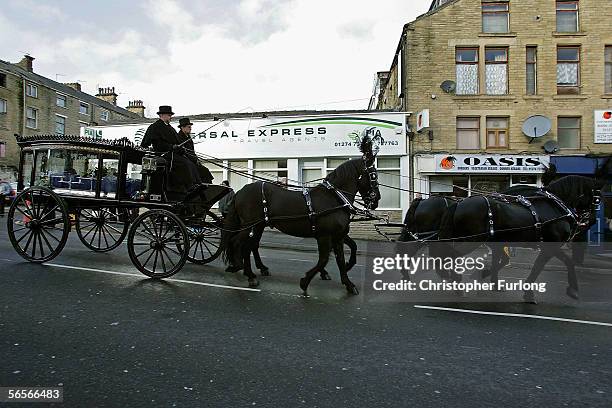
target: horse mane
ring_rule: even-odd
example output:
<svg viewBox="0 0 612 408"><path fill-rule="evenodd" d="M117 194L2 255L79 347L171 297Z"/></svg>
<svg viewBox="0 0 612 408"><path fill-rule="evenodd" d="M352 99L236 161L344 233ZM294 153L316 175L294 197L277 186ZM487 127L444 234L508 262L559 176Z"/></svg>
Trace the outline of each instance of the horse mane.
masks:
<svg viewBox="0 0 612 408"><path fill-rule="evenodd" d="M585 194L590 194L595 185L595 180L589 177L577 175L568 175L552 182L545 188L547 190L563 199L566 203L574 205L577 198Z"/></svg>
<svg viewBox="0 0 612 408"><path fill-rule="evenodd" d="M359 158L357 159L352 159L341 164L329 174L324 179L328 181L333 184L340 179L355 179L359 176L358 165L364 159Z"/></svg>

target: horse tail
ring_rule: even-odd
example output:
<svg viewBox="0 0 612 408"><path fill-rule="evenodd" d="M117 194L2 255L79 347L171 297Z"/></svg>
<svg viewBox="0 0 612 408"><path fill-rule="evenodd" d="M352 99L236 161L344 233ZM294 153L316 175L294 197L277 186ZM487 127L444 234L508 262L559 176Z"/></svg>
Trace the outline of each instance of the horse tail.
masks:
<svg viewBox="0 0 612 408"><path fill-rule="evenodd" d="M410 232L416 232L416 212L418 207L422 200L422 198L418 197L413 200L405 217L404 222L404 226L401 233L399 240L404 242L409 241L413 241L414 239Z"/></svg>
<svg viewBox="0 0 612 408"><path fill-rule="evenodd" d="M441 239L454 238L454 219L458 204L459 203L455 202L450 205L443 215L440 225L439 234L439 238Z"/></svg>
<svg viewBox="0 0 612 408"><path fill-rule="evenodd" d="M241 225L239 216L235 206L235 196L228 205L228 210L227 215L224 220L220 246L222 249L222 258L225 264L232 264L234 259L234 246L231 239L238 234L238 231Z"/></svg>

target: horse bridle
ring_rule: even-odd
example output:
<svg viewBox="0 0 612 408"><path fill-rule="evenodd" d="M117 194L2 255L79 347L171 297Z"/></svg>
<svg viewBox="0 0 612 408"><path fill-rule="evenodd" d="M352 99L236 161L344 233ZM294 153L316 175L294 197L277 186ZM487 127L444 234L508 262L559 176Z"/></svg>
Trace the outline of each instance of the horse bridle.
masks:
<svg viewBox="0 0 612 408"><path fill-rule="evenodd" d="M365 156L364 158L364 172L359 177L359 181L366 174L369 180L370 189L367 197L364 197L366 203L366 207L369 209L373 204L377 197L376 190L379 187L377 171L373 163L368 166Z"/></svg>

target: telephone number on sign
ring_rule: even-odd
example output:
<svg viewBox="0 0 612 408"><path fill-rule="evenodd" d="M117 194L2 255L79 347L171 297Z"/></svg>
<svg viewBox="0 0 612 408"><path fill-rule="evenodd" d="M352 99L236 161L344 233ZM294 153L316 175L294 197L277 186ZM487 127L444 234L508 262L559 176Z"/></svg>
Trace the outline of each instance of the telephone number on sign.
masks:
<svg viewBox="0 0 612 408"><path fill-rule="evenodd" d="M63 402L63 392L62 387L49 388L35 387L0 387L0 402Z"/></svg>

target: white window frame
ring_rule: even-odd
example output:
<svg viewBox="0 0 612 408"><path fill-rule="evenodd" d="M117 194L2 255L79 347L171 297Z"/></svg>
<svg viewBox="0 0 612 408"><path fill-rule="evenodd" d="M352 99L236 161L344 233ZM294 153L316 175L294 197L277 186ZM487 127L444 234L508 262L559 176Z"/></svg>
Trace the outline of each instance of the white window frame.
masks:
<svg viewBox="0 0 612 408"><path fill-rule="evenodd" d="M61 134L65 135L66 133L66 124L67 116L62 115L58 114L55 114L56 119L55 122L56 127L55 128L55 133L57 134ZM58 133L57 130L57 124L58 126L57 118L63 118L64 120L63 127L64 125L63 133Z"/></svg>
<svg viewBox="0 0 612 408"><path fill-rule="evenodd" d="M67 95L59 93L56 93L56 106L65 109L67 109L68 98ZM63 97L64 99L64 106L59 105L57 102L60 97Z"/></svg>
<svg viewBox="0 0 612 408"><path fill-rule="evenodd" d="M398 177L400 180L400 186L401 184L401 156L384 156L382 157L377 157L375 166L377 170L388 171L398 171ZM398 159L398 167L379 167L379 159ZM380 207L376 210L401 210L402 200L402 193L400 190L399 199L399 207Z"/></svg>
<svg viewBox="0 0 612 408"><path fill-rule="evenodd" d="M28 82L27 84L26 82L26 95L33 98L38 98L38 86Z"/></svg>
<svg viewBox="0 0 612 408"><path fill-rule="evenodd" d="M82 101L79 101L79 114L84 115L88 115L90 114L90 110L91 106L90 104ZM83 105L87 106L87 112L83 113L82 111L81 113L81 108Z"/></svg>
<svg viewBox="0 0 612 408"><path fill-rule="evenodd" d="M38 109L30 106L29 105L26 109L26 128L33 129L38 129ZM34 123L34 127L28 125L28 120L34 120L35 124ZM29 112L29 110L33 110L31 111L35 113L33 118L28 116Z"/></svg>
<svg viewBox="0 0 612 408"><path fill-rule="evenodd" d="M108 121L110 116L110 112L108 111L109 110L101 109L100 115L100 119L103 121Z"/></svg>
<svg viewBox="0 0 612 408"><path fill-rule="evenodd" d="M6 114L8 109L8 102L6 99L0 98L0 114Z"/></svg>

